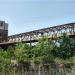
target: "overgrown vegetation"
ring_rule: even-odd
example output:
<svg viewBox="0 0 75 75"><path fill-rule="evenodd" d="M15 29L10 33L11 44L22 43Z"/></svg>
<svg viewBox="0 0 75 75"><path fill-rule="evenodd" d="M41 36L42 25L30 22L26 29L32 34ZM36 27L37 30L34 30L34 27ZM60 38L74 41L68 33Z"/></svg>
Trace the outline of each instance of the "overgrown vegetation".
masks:
<svg viewBox="0 0 75 75"><path fill-rule="evenodd" d="M0 48L0 71L5 67L9 67L8 64L10 65L16 63L14 64L19 64L20 62L20 64L28 62L32 62L31 61L35 63L36 64L44 64L48 63L46 64L53 63L70 63L74 64L75 62L75 51L74 46L75 42L74 41L75 39L69 38L70 37L65 34L62 34L64 35L59 38L52 39L48 39L46 36L42 36L39 40L38 42L33 48L29 46L30 45L24 43L20 43L16 44L15 48L11 47L7 47L9 48L6 50L2 50L4 49Z"/></svg>

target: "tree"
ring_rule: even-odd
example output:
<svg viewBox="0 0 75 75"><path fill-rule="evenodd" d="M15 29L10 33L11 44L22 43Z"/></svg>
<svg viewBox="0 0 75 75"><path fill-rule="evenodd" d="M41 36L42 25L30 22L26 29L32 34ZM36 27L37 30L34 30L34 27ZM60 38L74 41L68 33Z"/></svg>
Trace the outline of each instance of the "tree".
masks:
<svg viewBox="0 0 75 75"><path fill-rule="evenodd" d="M14 52L16 59L19 63L22 63L29 60L30 56L29 58L30 54L29 51L30 53L30 49L29 45L21 43L17 43L19 44L16 44L15 51Z"/></svg>
<svg viewBox="0 0 75 75"><path fill-rule="evenodd" d="M10 57L10 54L9 51L7 51L0 48L0 71L1 71L1 73L5 74L4 73L7 73L5 72L7 70L9 71L10 65L11 64L11 59L10 59L11 57ZM8 72L7 72L8 73Z"/></svg>
<svg viewBox="0 0 75 75"><path fill-rule="evenodd" d="M39 40L35 47L33 49L33 60L37 63L48 63L53 62L54 58L51 52L52 52L52 49L53 51L56 47L54 40L50 39L49 40L46 36L42 36Z"/></svg>
<svg viewBox="0 0 75 75"><path fill-rule="evenodd" d="M63 36L61 36L58 40L59 45L57 49L58 50L54 50L53 53L54 56L59 58L63 60L66 60L74 56L74 50L73 45L73 41L70 37L69 39L69 35L68 37L64 32Z"/></svg>

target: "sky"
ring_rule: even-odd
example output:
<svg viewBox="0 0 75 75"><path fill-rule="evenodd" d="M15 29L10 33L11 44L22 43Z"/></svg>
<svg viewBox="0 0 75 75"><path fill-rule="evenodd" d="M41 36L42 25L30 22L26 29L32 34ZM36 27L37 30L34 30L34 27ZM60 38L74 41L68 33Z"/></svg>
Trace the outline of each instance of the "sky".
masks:
<svg viewBox="0 0 75 75"><path fill-rule="evenodd" d="M15 35L14 34L26 32L35 30L43 28L45 28L53 26L67 23L74 22L75 22L75 0L0 0L0 20L2 20L8 23L9 25L9 33L7 34L11 35Z"/></svg>

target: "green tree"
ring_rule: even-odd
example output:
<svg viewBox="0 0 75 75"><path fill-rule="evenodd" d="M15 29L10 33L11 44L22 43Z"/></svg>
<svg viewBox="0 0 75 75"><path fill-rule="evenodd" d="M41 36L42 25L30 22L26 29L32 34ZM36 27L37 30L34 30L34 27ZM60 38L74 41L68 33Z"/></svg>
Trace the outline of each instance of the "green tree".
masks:
<svg viewBox="0 0 75 75"><path fill-rule="evenodd" d="M14 53L17 61L21 63L29 60L30 55L29 51L30 53L30 49L29 45L21 43L20 43L16 44L16 45Z"/></svg>
<svg viewBox="0 0 75 75"><path fill-rule="evenodd" d="M6 70L10 71L9 70L11 62L10 56L9 52L0 48L0 70L1 74L3 74L7 72L8 73Z"/></svg>
<svg viewBox="0 0 75 75"><path fill-rule="evenodd" d="M56 47L55 41L51 39L49 39L45 36L41 36L41 37L38 42L35 46L32 51L33 55L33 59L34 63L38 65L39 66L38 70L39 70L38 74L39 72L39 75L40 75L40 66L41 68L42 64L49 64L53 62L54 62L54 58L52 54L52 52ZM48 68L50 68L49 65L48 66ZM49 69L49 73L50 75L50 71Z"/></svg>
<svg viewBox="0 0 75 75"><path fill-rule="evenodd" d="M56 46L55 47L55 43L54 40L49 40L46 36L42 36L39 40L35 47L34 47L32 51L33 51L33 60L37 63L47 63L45 62L49 63L47 62L52 62L54 58L52 54L51 55L52 50L54 50Z"/></svg>
<svg viewBox="0 0 75 75"><path fill-rule="evenodd" d="M63 36L61 36L58 40L59 46L57 45L58 46L57 50L54 50L53 55L57 58L59 58L63 60L66 60L74 56L74 52L73 43L73 39L69 38L69 36L67 36L64 32Z"/></svg>

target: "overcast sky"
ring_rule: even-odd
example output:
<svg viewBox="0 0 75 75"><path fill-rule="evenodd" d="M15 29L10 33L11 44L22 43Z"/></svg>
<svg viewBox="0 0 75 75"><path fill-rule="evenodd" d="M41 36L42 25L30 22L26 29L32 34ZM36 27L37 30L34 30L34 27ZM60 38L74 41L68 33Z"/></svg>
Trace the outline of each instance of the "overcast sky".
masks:
<svg viewBox="0 0 75 75"><path fill-rule="evenodd" d="M0 0L0 20L2 20L6 21L9 25L9 35L20 33L34 30L42 28L44 28L60 24L70 23L71 22L75 22L75 0Z"/></svg>

